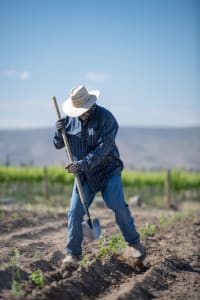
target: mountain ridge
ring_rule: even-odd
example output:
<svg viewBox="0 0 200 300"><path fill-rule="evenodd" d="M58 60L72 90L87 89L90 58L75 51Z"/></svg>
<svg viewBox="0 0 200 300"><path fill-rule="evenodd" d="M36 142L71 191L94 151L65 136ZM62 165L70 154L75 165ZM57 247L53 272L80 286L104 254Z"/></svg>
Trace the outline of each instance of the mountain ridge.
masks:
<svg viewBox="0 0 200 300"><path fill-rule="evenodd" d="M119 149L121 158L126 168L147 169L173 168L200 169L200 126L182 127L151 127L125 126L120 127L116 138L116 142ZM54 128L48 128L26 129L10 129L0 130L0 164L9 164L18 165L22 164L41 165L62 165L67 163L67 159L65 151L55 149L53 144Z"/></svg>

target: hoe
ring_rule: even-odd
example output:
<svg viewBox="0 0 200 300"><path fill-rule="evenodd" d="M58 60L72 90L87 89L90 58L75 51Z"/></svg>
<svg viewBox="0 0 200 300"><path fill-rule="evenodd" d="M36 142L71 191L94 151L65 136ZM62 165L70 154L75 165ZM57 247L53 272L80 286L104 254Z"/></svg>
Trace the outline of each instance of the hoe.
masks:
<svg viewBox="0 0 200 300"><path fill-rule="evenodd" d="M100 223L98 219L91 219L90 215L85 196L81 183L80 179L77 173L75 174L74 174L77 187L79 194L87 219L82 222L83 234L85 238L89 241L92 241L99 238L100 237L101 229ZM62 135L66 150L67 155L68 157L69 163L73 163L73 159L67 136L64 129L62 131ZM52 98L54 105L58 118L59 119L61 119L61 115L59 109L56 98L54 95Z"/></svg>

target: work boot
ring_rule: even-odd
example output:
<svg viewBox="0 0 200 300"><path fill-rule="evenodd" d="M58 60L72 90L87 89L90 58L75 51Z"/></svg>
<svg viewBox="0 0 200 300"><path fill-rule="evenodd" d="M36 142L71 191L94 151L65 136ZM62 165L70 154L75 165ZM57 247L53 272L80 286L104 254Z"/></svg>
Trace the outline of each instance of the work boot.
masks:
<svg viewBox="0 0 200 300"><path fill-rule="evenodd" d="M145 249L142 244L141 244L139 240L138 240L134 243L128 244L125 249L124 254L124 256L129 257L131 257L135 259L144 259L145 257Z"/></svg>
<svg viewBox="0 0 200 300"><path fill-rule="evenodd" d="M78 265L79 261L80 261L80 257L75 255L71 254L68 253L64 259L62 260L62 264L67 265L74 266Z"/></svg>

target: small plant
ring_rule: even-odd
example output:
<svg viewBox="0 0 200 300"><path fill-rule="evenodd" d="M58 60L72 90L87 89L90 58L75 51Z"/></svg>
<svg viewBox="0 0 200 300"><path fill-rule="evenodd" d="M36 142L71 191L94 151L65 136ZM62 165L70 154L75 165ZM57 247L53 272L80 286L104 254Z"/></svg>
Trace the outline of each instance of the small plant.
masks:
<svg viewBox="0 0 200 300"><path fill-rule="evenodd" d="M172 220L178 221L184 218L186 216L184 214L180 213L175 213L172 218L174 219Z"/></svg>
<svg viewBox="0 0 200 300"><path fill-rule="evenodd" d="M14 248L13 250L13 254L14 254L9 262L2 264L1 269L10 268L12 269L12 278L11 287L12 295L15 296L23 296L25 293L24 289L27 283L27 281L25 280L20 280L21 274L19 259L20 255L20 252L18 248Z"/></svg>
<svg viewBox="0 0 200 300"><path fill-rule="evenodd" d="M161 229L165 227L171 223L171 219L168 215L168 217L166 217L162 215L159 220L159 226Z"/></svg>
<svg viewBox="0 0 200 300"><path fill-rule="evenodd" d="M156 228L157 228L155 224L149 224L145 225L145 227L140 228L139 231L142 239L144 239L148 236L146 235L154 234L156 230Z"/></svg>
<svg viewBox="0 0 200 300"><path fill-rule="evenodd" d="M15 280L17 279L18 281L20 278L20 265L19 261L20 253L19 249L15 247L13 250L14 254L15 255L11 258L10 265L12 268L12 279Z"/></svg>
<svg viewBox="0 0 200 300"><path fill-rule="evenodd" d="M107 242L104 236L104 234L99 241L99 249L97 255L97 257L103 256L107 254L115 254L122 251L125 247L126 243L123 238L121 234L116 234L118 235L113 235L110 237L109 238Z"/></svg>
<svg viewBox="0 0 200 300"><path fill-rule="evenodd" d="M22 217L21 213L17 212L15 212L12 214L12 218L15 219L21 219Z"/></svg>
<svg viewBox="0 0 200 300"><path fill-rule="evenodd" d="M173 221L178 221L183 219L188 218L192 216L192 214L189 210L188 212L176 212L172 217Z"/></svg>
<svg viewBox="0 0 200 300"><path fill-rule="evenodd" d="M29 278L35 283L35 285L42 287L44 286L44 278L42 274L41 270L38 269L34 271L30 274Z"/></svg>
<svg viewBox="0 0 200 300"><path fill-rule="evenodd" d="M0 210L0 220L5 220L3 219L7 216L6 215L4 210Z"/></svg>
<svg viewBox="0 0 200 300"><path fill-rule="evenodd" d="M25 280L18 281L15 279L13 279L12 282L11 286L12 292L13 295L16 296L23 296L25 293L24 289L27 283L27 281Z"/></svg>
<svg viewBox="0 0 200 300"><path fill-rule="evenodd" d="M13 268L15 270L15 274L17 271L17 275L18 277L19 262L20 252L18 248L14 248L13 250L14 254L8 262L1 264L0 269L2 270L8 268Z"/></svg>
<svg viewBox="0 0 200 300"><path fill-rule="evenodd" d="M88 264L88 260L86 256L84 256L80 262L80 263L82 266L86 266Z"/></svg>
<svg viewBox="0 0 200 300"><path fill-rule="evenodd" d="M14 250L14 256L15 258L19 258L20 257L20 253L19 249L15 247Z"/></svg>
<svg viewBox="0 0 200 300"><path fill-rule="evenodd" d="M114 235L110 237L108 241L108 245L112 253L116 253L121 251L125 248L125 244L126 244L124 240L124 239L121 234L116 234L118 235Z"/></svg>
<svg viewBox="0 0 200 300"><path fill-rule="evenodd" d="M192 213L189 211L184 213L182 212L177 212L167 217L161 216L159 220L159 225L161 229L166 227L167 225L171 224L176 221L180 221L181 220L192 216Z"/></svg>

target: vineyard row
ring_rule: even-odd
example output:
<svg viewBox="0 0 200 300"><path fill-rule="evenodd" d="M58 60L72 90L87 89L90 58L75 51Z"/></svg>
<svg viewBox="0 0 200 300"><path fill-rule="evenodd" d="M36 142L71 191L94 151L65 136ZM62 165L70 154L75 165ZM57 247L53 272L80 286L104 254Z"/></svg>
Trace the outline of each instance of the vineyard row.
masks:
<svg viewBox="0 0 200 300"><path fill-rule="evenodd" d="M60 183L64 185L73 183L73 175L68 173L64 168L59 166L37 167L32 167L24 166L26 167L10 166L0 166L0 183L23 182L41 182L46 179L50 183ZM166 170L160 171L147 171L131 170L125 169L122 173L122 178L124 186L134 186L139 188L146 186L162 186L166 184L166 175L169 174ZM176 170L174 169L170 171L170 180L171 189L175 191L182 190L191 189L195 189L200 188L200 172L195 172L183 170Z"/></svg>

